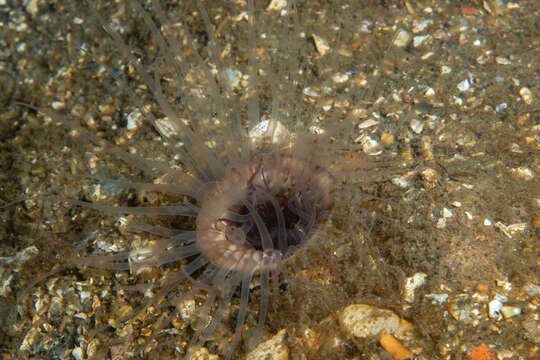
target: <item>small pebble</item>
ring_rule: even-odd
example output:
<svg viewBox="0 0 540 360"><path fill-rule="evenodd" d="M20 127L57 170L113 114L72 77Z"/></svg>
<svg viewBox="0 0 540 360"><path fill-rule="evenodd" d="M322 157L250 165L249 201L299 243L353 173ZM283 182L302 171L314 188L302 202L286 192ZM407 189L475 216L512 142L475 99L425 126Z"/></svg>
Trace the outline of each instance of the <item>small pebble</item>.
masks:
<svg viewBox="0 0 540 360"><path fill-rule="evenodd" d="M430 87L426 89L424 93L424 96L429 97L435 95L435 90L432 88Z"/></svg>
<svg viewBox="0 0 540 360"><path fill-rule="evenodd" d="M141 125L143 121L143 117L141 112L137 109L127 115L127 121L126 128L129 130L133 130L137 128Z"/></svg>
<svg viewBox="0 0 540 360"><path fill-rule="evenodd" d="M308 96L311 97L319 97L320 95L316 89L309 87L307 87L303 89L303 93Z"/></svg>
<svg viewBox="0 0 540 360"><path fill-rule="evenodd" d="M445 218L449 218L453 216L453 214L451 210L445 207L446 208L443 208L442 212L442 216Z"/></svg>
<svg viewBox="0 0 540 360"><path fill-rule="evenodd" d="M417 273L412 276L406 279L405 288L405 301L409 303L413 303L415 296L415 290L423 285L427 276L427 274L423 273Z"/></svg>
<svg viewBox="0 0 540 360"><path fill-rule="evenodd" d="M354 304L348 306L341 311L339 315L340 324L344 332L350 336L362 338L384 334L391 334L400 338L407 338L412 334L413 328L412 324L407 321L402 319L392 311L375 307L370 305L360 304Z"/></svg>
<svg viewBox="0 0 540 360"><path fill-rule="evenodd" d="M333 81L337 84L341 84L344 83L349 80L349 76L347 73L343 73L339 72L341 73L337 73L332 77Z"/></svg>
<svg viewBox="0 0 540 360"><path fill-rule="evenodd" d="M465 79L459 83L458 84L457 86L460 91L465 92L463 91L468 91L470 88L470 83L469 79Z"/></svg>
<svg viewBox="0 0 540 360"><path fill-rule="evenodd" d="M505 319L508 318L510 318L518 315L521 314L521 310L519 307L509 306L503 306L501 310L501 312Z"/></svg>
<svg viewBox="0 0 540 360"><path fill-rule="evenodd" d="M359 124L358 127L360 129L364 129L377 125L379 122L373 119L368 119Z"/></svg>
<svg viewBox="0 0 540 360"><path fill-rule="evenodd" d="M246 356L246 360L284 360L289 359L289 351L285 341L286 334L286 330L282 328L278 333L268 340L261 343L252 351Z"/></svg>
<svg viewBox="0 0 540 360"><path fill-rule="evenodd" d="M401 188L406 188L410 186L410 185L409 181L402 177L393 177L391 181L393 184Z"/></svg>
<svg viewBox="0 0 540 360"><path fill-rule="evenodd" d="M428 299L432 300L432 303L437 304L443 304L448 298L448 294L429 294L425 296Z"/></svg>
<svg viewBox="0 0 540 360"><path fill-rule="evenodd" d="M267 10L270 11L279 11L283 9L287 6L287 0L272 0L268 6L267 5Z"/></svg>
<svg viewBox="0 0 540 360"><path fill-rule="evenodd" d="M513 63L508 59L504 57L496 57L496 62L501 65L509 65Z"/></svg>
<svg viewBox="0 0 540 360"><path fill-rule="evenodd" d="M413 119L410 123L409 125L411 130L415 133L418 134L422 133L422 132L424 128L424 122L421 121L417 119Z"/></svg>
<svg viewBox="0 0 540 360"><path fill-rule="evenodd" d="M25 6L25 10L33 16L36 16L39 12L39 5L40 1L38 0L31 0L27 1Z"/></svg>
<svg viewBox="0 0 540 360"><path fill-rule="evenodd" d="M523 290L530 296L539 296L540 294L540 285L539 285L529 282L528 284L527 282L523 288Z"/></svg>
<svg viewBox="0 0 540 360"><path fill-rule="evenodd" d="M382 152L381 147L379 143L375 138L370 135L364 134L365 135L361 135L354 141L361 143L364 154L365 153L373 156L378 155Z"/></svg>
<svg viewBox="0 0 540 360"><path fill-rule="evenodd" d="M84 351L81 347L77 347L71 352L74 359L77 360L82 360L84 357Z"/></svg>
<svg viewBox="0 0 540 360"><path fill-rule="evenodd" d="M415 36L413 40L413 45L415 48L421 46L424 42L425 41L431 38L431 36L429 35L422 35L420 36Z"/></svg>
<svg viewBox="0 0 540 360"><path fill-rule="evenodd" d="M508 104L506 103L501 103L496 106L496 111L499 112L505 110L508 106Z"/></svg>
<svg viewBox="0 0 540 360"><path fill-rule="evenodd" d="M401 48L407 46L411 40L411 36L407 31L403 30L399 30L393 42L394 45Z"/></svg>
<svg viewBox="0 0 540 360"><path fill-rule="evenodd" d="M66 105L64 102L58 101L54 101L51 105L51 106L54 110L59 111L65 109Z"/></svg>
<svg viewBox="0 0 540 360"><path fill-rule="evenodd" d="M501 311L503 306L501 301L497 300L492 300L488 305L488 310L490 318L497 319L495 320L500 320L502 315L501 316Z"/></svg>
<svg viewBox="0 0 540 360"><path fill-rule="evenodd" d="M111 115L115 113L116 111L116 110L115 106L108 104L104 105L99 105L98 108L101 114L104 115Z"/></svg>

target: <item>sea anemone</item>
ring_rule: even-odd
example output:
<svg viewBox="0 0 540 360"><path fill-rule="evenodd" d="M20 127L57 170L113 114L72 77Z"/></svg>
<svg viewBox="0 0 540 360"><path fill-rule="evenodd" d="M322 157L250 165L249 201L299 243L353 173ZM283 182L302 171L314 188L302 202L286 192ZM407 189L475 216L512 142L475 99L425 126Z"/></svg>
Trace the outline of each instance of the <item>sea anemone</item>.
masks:
<svg viewBox="0 0 540 360"><path fill-rule="evenodd" d="M162 273L142 284L119 287L124 291L153 291L142 307L128 313L122 320L132 320L148 309L170 307L178 314L191 302L195 309L190 321L193 340L182 350L187 356L207 342L232 309L237 309L232 336L224 348L217 350L231 357L241 339L251 293L256 291L259 303L258 318L259 330L263 328L269 310L271 295L279 294L288 260L324 238L325 230L333 209L336 183L345 174L352 176L368 167L366 157L356 151L362 145L351 145L348 134L354 122L338 113L324 124L308 110L313 102L290 99L317 98L323 90L306 86L305 73L317 71L304 58L312 57L305 52L325 52L317 37L308 37L299 24L301 12L293 3L265 15L265 21L275 21L276 32L268 32L272 27L265 23L263 32L257 22L252 0L232 21L232 28L244 33L247 40L228 35L210 19L221 19L225 11L219 7L213 15L199 1L196 8L183 4L179 21L157 1L145 8L135 0L121 6L116 14L129 12L138 23L123 24L116 19L102 20L103 7L91 8L92 19L105 29L112 41L96 44L89 38L81 53L94 61L108 63L101 72L108 72L123 96L136 105L126 117L131 137L143 123L152 124L173 156L173 161L150 160L123 150L87 129L96 125L92 119L83 115L85 126L77 118L42 109L37 109L65 126L81 139L102 147L103 155L119 158L143 176L144 181L128 181L121 177L113 179L95 167L91 178L100 184L154 194L154 207L133 200L131 206L114 206L92 201L58 198L62 202L121 216L122 228L148 235L142 243L111 254L94 253L69 257L69 265L87 266L140 276L157 269ZM129 37L149 38L144 51L130 44ZM107 54L109 50L117 50L121 56L99 58L97 54ZM232 41L239 41L243 46L231 50ZM281 51L280 44L286 44L287 52ZM260 98L270 92L270 98Z"/></svg>

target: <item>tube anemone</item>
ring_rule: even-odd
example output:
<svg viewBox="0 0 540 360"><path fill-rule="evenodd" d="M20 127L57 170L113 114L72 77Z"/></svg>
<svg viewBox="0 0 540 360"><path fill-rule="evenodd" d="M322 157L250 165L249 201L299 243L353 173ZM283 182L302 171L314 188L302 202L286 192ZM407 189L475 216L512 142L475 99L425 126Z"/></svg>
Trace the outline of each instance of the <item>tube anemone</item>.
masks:
<svg viewBox="0 0 540 360"><path fill-rule="evenodd" d="M127 153L83 128L77 120L44 110L46 114L58 120L85 139L102 147L105 151L156 179L154 183L134 182L112 179L100 179L108 183L142 191L150 191L182 197L181 203L150 207L111 206L77 200L63 200L74 205L90 208L114 215L131 215L123 220L128 229L145 233L154 240L145 246L108 255L96 254L73 257L70 262L75 265L142 274L148 269L170 267L160 281L149 286L159 290L143 307L170 305L178 313L185 302L198 297L197 314L191 324L192 340L184 351L186 359L211 337L233 303L239 302L233 334L223 352L230 358L240 340L247 312L251 286L255 278L260 286L259 329L264 326L272 293L276 292L286 261L305 245L319 236L331 212L334 201L334 176L330 173L328 158L320 154L318 147L332 147L329 135L311 133L291 134L280 121L281 98L275 91L270 118L261 120L257 87L256 31L253 0L249 2L248 60L247 119L239 116L240 108L230 88L231 79L223 76L228 71L220 58L216 35L206 8L199 2L198 7L209 41L207 52L218 70L217 77L204 64L201 71L210 98L185 96L184 100L186 108L197 102L215 102L219 111L217 142L213 142L207 129L209 122L181 118L169 98L176 91L183 92L194 73L178 53L189 51L202 61L188 27L183 28L183 42L167 32L169 24L165 10L158 0L152 3L152 14L134 0L130 4L149 30L157 46L155 70L145 67L134 54L134 50L115 29L92 8L93 16L106 31L123 57L134 70L133 77L141 81L150 91L164 117L159 119L153 112L140 111L179 156L182 166L181 170ZM117 81L135 103L141 102L140 95L132 90L123 77L116 77ZM157 219L157 223L181 224L194 223L193 229L165 227L148 220L137 220L141 216ZM173 296L178 285L187 281L191 284L187 292ZM294 77L294 68L278 72L281 78ZM158 78L171 75L178 90ZM148 289L147 285L120 287L126 291ZM283 88L283 84L271 83L278 88ZM296 11L291 5L288 10L292 14ZM153 16L161 22L159 29ZM128 320L136 314L131 314L123 319ZM289 66L296 67L294 60Z"/></svg>
<svg viewBox="0 0 540 360"><path fill-rule="evenodd" d="M126 40L121 26L113 26L92 8L93 18L105 30L125 62L126 76L118 76L113 69L108 71L134 104L143 104L148 99L140 90L148 90L156 104L152 111L140 105L138 111L155 130L180 161L175 165L136 156L104 140L82 126L76 119L40 109L88 141L102 147L104 152L117 158L152 178L153 183L98 178L102 182L135 190L170 195L176 200L162 206L112 206L78 200L62 200L74 205L93 209L112 215L131 215L122 219L129 230L146 233L150 241L145 245L107 255L95 254L71 258L71 264L141 275L148 269L166 269L155 282L121 287L125 291L153 289L154 293L141 309L127 315L121 320L133 320L146 309L172 307L176 315L181 313L185 302L196 300L196 315L190 320L191 341L181 351L187 358L210 339L233 307L237 310L232 338L225 340L226 346L218 351L231 358L239 343L246 320L251 289L255 284L259 290L258 327L264 327L272 294L277 295L287 261L308 245L320 238L333 210L336 176L343 168L358 169L365 166L353 161L336 166L336 161L342 148L338 139L352 124L338 120L323 131L306 131L308 120L298 119L300 131L282 124L295 122L285 116L301 117L302 112L292 115L286 111L292 102L286 96L298 93L301 44L307 43L300 33L295 6L289 5L286 38L294 40L288 56L276 51L257 55L257 30L253 0L248 2L248 41L245 89L235 89L233 72L223 61L225 50L220 48L212 20L201 2L191 14L184 12L186 23L173 23L160 1L153 1L151 8L146 9L136 1L128 1L151 36L150 53L146 62ZM188 20L194 13L199 18L209 42L203 46L195 40ZM271 105L267 105L261 117L258 76L266 73L265 84L272 92ZM135 88L130 81L140 83ZM202 51L209 60L203 60Z"/></svg>

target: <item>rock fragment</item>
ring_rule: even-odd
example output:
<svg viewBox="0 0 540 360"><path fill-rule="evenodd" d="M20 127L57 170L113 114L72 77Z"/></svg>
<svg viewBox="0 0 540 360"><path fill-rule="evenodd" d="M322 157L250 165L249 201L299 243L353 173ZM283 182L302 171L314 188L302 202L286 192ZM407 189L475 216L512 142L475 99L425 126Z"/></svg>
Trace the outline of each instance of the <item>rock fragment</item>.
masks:
<svg viewBox="0 0 540 360"><path fill-rule="evenodd" d="M413 329L413 325L407 321L402 319L396 314L390 310L382 309L370 305L362 304L353 304L343 309L339 315L339 322L341 327L346 334L361 338L377 336L384 334L390 334L398 338L407 338L411 336Z"/></svg>
<svg viewBox="0 0 540 360"><path fill-rule="evenodd" d="M286 330L282 328L278 333L268 340L259 344L256 348L247 355L246 360L285 360L289 359L289 350L285 344L285 340Z"/></svg>

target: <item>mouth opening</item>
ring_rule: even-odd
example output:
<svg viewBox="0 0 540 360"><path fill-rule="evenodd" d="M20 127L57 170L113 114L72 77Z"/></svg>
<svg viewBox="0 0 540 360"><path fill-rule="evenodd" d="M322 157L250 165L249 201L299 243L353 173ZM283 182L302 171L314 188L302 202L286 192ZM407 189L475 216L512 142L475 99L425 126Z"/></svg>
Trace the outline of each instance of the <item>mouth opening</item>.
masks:
<svg viewBox="0 0 540 360"><path fill-rule="evenodd" d="M201 204L201 208L197 220L197 243L202 253L211 262L223 268L248 273L263 269L270 270L276 269L281 260L289 257L316 235L326 221L333 204L334 181L330 174L306 161L288 156L258 154L241 166L232 168L225 177L211 186Z"/></svg>

